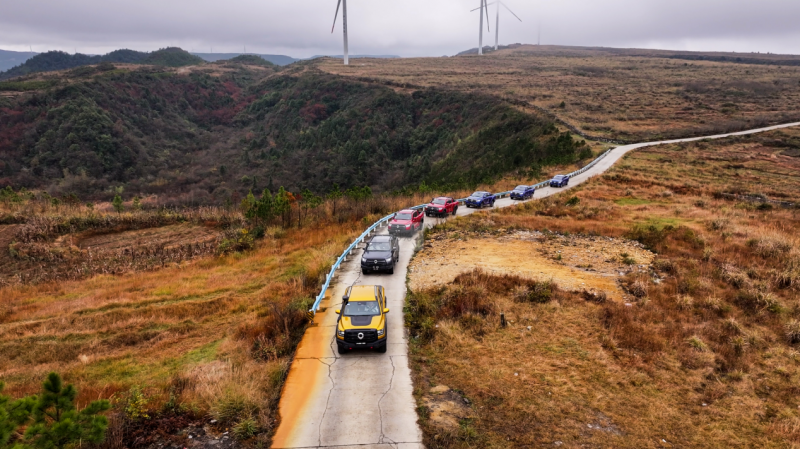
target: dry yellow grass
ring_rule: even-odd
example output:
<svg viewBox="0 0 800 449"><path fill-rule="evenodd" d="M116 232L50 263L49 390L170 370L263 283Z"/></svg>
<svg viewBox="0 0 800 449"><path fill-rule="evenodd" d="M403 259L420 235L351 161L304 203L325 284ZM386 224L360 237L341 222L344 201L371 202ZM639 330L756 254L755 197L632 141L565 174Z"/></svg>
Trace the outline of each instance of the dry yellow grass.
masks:
<svg viewBox="0 0 800 449"><path fill-rule="evenodd" d="M526 45L480 57L468 56L445 58L412 58L377 60L360 60L347 67L330 58L314 63L324 71L376 83L387 84L404 92L432 86L463 91L484 93L505 98L524 109L540 108L554 114L569 124L591 135L630 141L645 141L663 137L711 134L718 131L756 127L761 124L794 121L800 117L794 106L800 101L800 67L757 65L668 59L655 52L634 52L564 47Z"/></svg>
<svg viewBox="0 0 800 449"><path fill-rule="evenodd" d="M412 361L426 447L540 447L559 443L565 447L797 447L800 443L800 389L800 347L794 333L800 313L800 295L797 285L799 209L755 202L753 195L796 203L800 158L785 154L800 137L800 131L788 130L747 138L648 148L630 154L608 173L564 194L511 208L459 218L448 226L447 239L458 239L471 232L491 235L548 229L553 232L637 238L658 253L651 273L630 273L618 285L629 294L630 306L615 302L595 303L594 298L562 292L544 304L521 302L513 289L500 293L491 285L509 282L498 278L485 278L477 288L491 307L480 313L460 310L450 304L471 291L459 284L413 292L410 302ZM428 415L444 400L430 390L443 385L468 400L467 409L451 411L458 425ZM433 315L416 316L417 303L444 301ZM510 322L506 329L499 326L501 311ZM565 205L571 196L581 199L579 205ZM456 252L458 245L444 245Z"/></svg>

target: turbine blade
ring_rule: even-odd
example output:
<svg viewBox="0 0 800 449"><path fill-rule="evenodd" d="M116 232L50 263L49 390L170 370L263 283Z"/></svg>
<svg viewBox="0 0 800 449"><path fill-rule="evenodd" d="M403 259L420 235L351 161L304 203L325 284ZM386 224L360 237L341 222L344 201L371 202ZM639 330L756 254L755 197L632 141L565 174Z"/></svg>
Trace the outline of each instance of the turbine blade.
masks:
<svg viewBox="0 0 800 449"><path fill-rule="evenodd" d="M480 7L478 8L473 9L469 12L473 12L478 10L482 8L483 7ZM493 4L496 2L492 2L487 4L485 5L488 6Z"/></svg>
<svg viewBox="0 0 800 449"><path fill-rule="evenodd" d="M485 12L487 21L487 31L489 31L490 33L490 28L488 12L488 5L486 4L486 0L483 0L485 8Z"/></svg>
<svg viewBox="0 0 800 449"><path fill-rule="evenodd" d="M508 7L503 3L501 2L499 3L505 8L516 18L521 22L523 21Z"/></svg>
<svg viewBox="0 0 800 449"><path fill-rule="evenodd" d="M334 18L333 24L332 28L331 33L333 33L335 28L335 24L338 17L338 13L341 5L342 0L338 0L336 11Z"/></svg>

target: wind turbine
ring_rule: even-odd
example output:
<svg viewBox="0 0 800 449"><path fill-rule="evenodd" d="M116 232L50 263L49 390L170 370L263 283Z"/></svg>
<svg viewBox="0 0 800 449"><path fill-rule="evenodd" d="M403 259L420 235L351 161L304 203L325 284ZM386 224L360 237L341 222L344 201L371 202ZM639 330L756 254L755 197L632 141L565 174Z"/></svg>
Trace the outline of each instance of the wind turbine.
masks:
<svg viewBox="0 0 800 449"><path fill-rule="evenodd" d="M338 0L338 2L331 32L333 34L335 27L336 19L338 18L338 14L340 6L342 7L343 26L344 44L344 51L343 53L344 65L349 65L348 44L347 23L346 0Z"/></svg>
<svg viewBox="0 0 800 449"><path fill-rule="evenodd" d="M487 3L485 5L487 12L487 22L488 20L488 6L497 3L496 22L496 27L495 51L499 49L499 32L500 10L500 6L502 6L508 10L511 14L521 22L523 21L506 5L501 1L498 0L497 2ZM482 24L481 26L481 43L482 41ZM482 8L476 8L471 11L474 11ZM483 54L480 51L479 54Z"/></svg>
<svg viewBox="0 0 800 449"><path fill-rule="evenodd" d="M488 6L485 0L481 0L481 4L479 8L476 8L470 11L473 12L480 9L479 40L478 55L483 55L483 27L484 7L486 12L487 26L487 31L490 31L489 27Z"/></svg>

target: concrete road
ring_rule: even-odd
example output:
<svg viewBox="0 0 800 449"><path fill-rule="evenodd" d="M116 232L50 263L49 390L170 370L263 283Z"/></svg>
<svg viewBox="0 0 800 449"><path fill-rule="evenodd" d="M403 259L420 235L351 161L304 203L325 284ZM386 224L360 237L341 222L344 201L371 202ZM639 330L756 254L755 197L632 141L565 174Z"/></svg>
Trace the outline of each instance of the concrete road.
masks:
<svg viewBox="0 0 800 449"><path fill-rule="evenodd" d="M403 322L403 308L405 301L407 268L415 245L415 238L402 238L401 243L401 256L393 274L360 274L360 252L355 252L350 260L342 265L337 274L335 285L330 288L317 313L314 325L308 329L298 349L284 388L279 407L281 421L273 441L273 448L337 448L342 449L395 448L402 449L423 448L421 431L418 426L408 356L408 344ZM388 317L388 349L385 354L363 351L340 356L336 351L335 332L337 317L335 311L342 303L341 298L348 285L376 285L385 286L390 310ZM534 199L559 193L604 172L628 152L642 147L666 143L686 142L762 132L800 124L795 123L736 133L689 139L619 146L588 171L570 180L570 186L561 189L547 187L537 190ZM509 206L517 202L504 197L495 203L496 208ZM477 211L461 206L457 212L460 217ZM436 223L441 219L426 218L426 227Z"/></svg>

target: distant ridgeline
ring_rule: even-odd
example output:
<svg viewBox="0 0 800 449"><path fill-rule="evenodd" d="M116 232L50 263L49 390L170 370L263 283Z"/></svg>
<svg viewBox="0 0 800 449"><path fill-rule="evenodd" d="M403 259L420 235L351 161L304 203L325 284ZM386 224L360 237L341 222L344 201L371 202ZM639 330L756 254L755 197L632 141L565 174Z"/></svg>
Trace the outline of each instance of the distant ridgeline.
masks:
<svg viewBox="0 0 800 449"><path fill-rule="evenodd" d="M193 55L179 48L166 48L150 53L124 49L114 51L104 55L86 55L78 53L72 55L59 51L53 51L42 53L32 57L23 63L7 71L0 73L0 80L8 79L33 73L63 70L89 65L104 63L121 63L148 64L162 66L177 67L204 63L203 59Z"/></svg>

